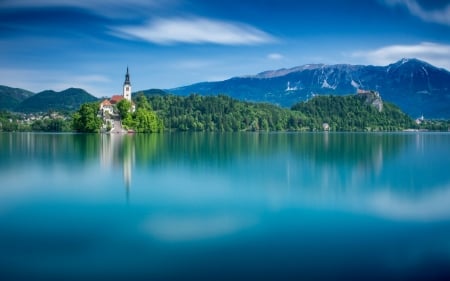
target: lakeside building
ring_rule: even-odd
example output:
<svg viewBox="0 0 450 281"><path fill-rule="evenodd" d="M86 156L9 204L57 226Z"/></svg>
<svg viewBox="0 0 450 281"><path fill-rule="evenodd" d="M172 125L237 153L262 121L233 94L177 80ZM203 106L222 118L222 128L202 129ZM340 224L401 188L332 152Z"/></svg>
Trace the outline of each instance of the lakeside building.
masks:
<svg viewBox="0 0 450 281"><path fill-rule="evenodd" d="M131 112L134 112L136 108L135 104L132 100L132 95L131 88L132 90L130 79L129 70L127 66L127 69L123 86L122 95L114 95L109 99L105 99L100 103L99 110L101 115L103 116L108 115L112 115L114 112L114 105L118 103L123 99L127 100L132 103L131 104Z"/></svg>

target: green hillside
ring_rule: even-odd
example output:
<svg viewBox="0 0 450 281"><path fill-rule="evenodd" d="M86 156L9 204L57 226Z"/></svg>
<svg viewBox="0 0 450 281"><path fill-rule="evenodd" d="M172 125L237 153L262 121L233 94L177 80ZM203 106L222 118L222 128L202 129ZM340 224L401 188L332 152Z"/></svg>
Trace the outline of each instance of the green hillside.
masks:
<svg viewBox="0 0 450 281"><path fill-rule="evenodd" d="M34 95L35 94L31 92L23 89L4 86L0 86L0 110L8 110L13 111L21 102L30 97Z"/></svg>
<svg viewBox="0 0 450 281"><path fill-rule="evenodd" d="M416 127L413 120L393 104L386 102L382 102L382 110L380 111L374 106L368 103L368 97L359 95L350 95L348 96L318 96L308 101L299 103L292 107L293 111L301 112L306 118L304 121L307 128L322 129L325 122L329 125L330 130L343 131L393 131Z"/></svg>
<svg viewBox="0 0 450 281"><path fill-rule="evenodd" d="M66 111L70 112L78 110L80 106L84 103L92 102L98 100L97 98L88 93L82 89L74 88L69 88L69 89L59 92L49 90L38 93L29 98L25 100L17 106L16 110L20 112L27 112L25 113L33 112L62 111Z"/></svg>
<svg viewBox="0 0 450 281"><path fill-rule="evenodd" d="M191 95L187 97L166 95L162 96L149 96L149 102L153 108L163 120L165 129L183 131L238 131L253 130L276 131L324 131L324 123L328 124L329 131L392 131L406 129L415 127L413 120L405 114L397 107L389 103L382 103L380 112L379 103L382 99L378 97L356 95L342 96L321 96L315 97L308 101L297 104L290 109L286 109L271 104L244 102L223 95L215 96L209 96Z"/></svg>
<svg viewBox="0 0 450 281"><path fill-rule="evenodd" d="M140 91L136 93L133 93L133 96L137 96L141 94L145 95L147 98L153 96L158 96L167 95L168 93L163 90L159 89L150 89L148 90Z"/></svg>

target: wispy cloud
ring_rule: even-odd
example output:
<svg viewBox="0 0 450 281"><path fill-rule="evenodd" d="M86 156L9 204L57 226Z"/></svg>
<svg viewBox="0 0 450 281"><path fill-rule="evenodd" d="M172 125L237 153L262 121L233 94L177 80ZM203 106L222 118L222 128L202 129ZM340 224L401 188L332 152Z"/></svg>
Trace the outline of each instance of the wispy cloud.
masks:
<svg viewBox="0 0 450 281"><path fill-rule="evenodd" d="M273 37L267 33L249 25L241 23L237 23L193 16L194 17L182 17L167 19L155 19L143 25L137 26L126 26L113 28L113 33L117 36L129 39L137 39L146 41L157 44L168 45L181 43L196 44L202 44L206 43L224 45L254 45L267 43L275 41Z"/></svg>
<svg viewBox="0 0 450 281"><path fill-rule="evenodd" d="M428 10L421 6L417 0L384 0L384 2L390 6L394 6L398 5L405 6L409 11L412 15L416 16L425 21L448 25L450 26L450 4L446 4L444 8L438 9Z"/></svg>
<svg viewBox="0 0 450 281"><path fill-rule="evenodd" d="M433 221L447 219L450 217L450 190L449 186L443 186L435 191L431 191L419 198L409 198L403 197L389 191L381 191L373 194L366 204L366 207L374 212L387 217L405 220L428 221Z"/></svg>
<svg viewBox="0 0 450 281"><path fill-rule="evenodd" d="M285 57L281 54L277 53L270 53L272 54L268 54L267 57L268 59L273 60L280 60L284 58Z"/></svg>
<svg viewBox="0 0 450 281"><path fill-rule="evenodd" d="M230 234L252 225L257 221L253 218L249 218L241 216L222 214L213 214L206 216L191 216L187 215L181 216L155 216L150 219L143 225L144 231L156 238L169 241L185 241L218 237Z"/></svg>
<svg viewBox="0 0 450 281"><path fill-rule="evenodd" d="M423 42L416 45L393 45L384 47L374 50L353 52L352 57L362 59L369 63L380 65L386 65L402 58L417 58L428 62L436 66L442 67L450 70L450 45L439 44L427 42Z"/></svg>

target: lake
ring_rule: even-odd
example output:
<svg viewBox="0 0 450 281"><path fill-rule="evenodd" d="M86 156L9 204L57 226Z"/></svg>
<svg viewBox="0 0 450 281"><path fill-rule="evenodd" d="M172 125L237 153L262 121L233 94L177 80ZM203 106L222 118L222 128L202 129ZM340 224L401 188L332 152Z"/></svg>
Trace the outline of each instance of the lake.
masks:
<svg viewBox="0 0 450 281"><path fill-rule="evenodd" d="M450 280L450 133L179 133L144 135L113 135L2 133L0 140L0 280L377 280Z"/></svg>

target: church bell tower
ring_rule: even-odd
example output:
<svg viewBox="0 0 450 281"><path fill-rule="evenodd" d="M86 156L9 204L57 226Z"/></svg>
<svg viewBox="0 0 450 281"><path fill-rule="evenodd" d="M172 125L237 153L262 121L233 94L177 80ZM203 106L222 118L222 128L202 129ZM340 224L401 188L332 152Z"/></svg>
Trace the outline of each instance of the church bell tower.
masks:
<svg viewBox="0 0 450 281"><path fill-rule="evenodd" d="M127 71L125 77L125 81L123 87L123 96L126 100L131 101L131 86L129 72L128 68L127 66Z"/></svg>

